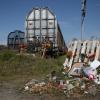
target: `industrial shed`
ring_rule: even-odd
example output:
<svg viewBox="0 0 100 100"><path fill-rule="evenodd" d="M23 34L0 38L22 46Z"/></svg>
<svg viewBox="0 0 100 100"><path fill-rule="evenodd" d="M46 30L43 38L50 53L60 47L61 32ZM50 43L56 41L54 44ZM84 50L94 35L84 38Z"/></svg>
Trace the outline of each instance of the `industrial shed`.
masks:
<svg viewBox="0 0 100 100"><path fill-rule="evenodd" d="M53 47L57 47L61 49L62 48L66 48L65 42L61 31L60 28L60 27L57 21L56 15L52 12L46 7L47 8L34 8L30 11L26 17L25 25L26 29L26 33L25 35L27 43L28 44L33 43L35 47L34 49L37 49L35 48L41 46L41 45L45 40L46 42L46 39L50 40L53 44Z"/></svg>
<svg viewBox="0 0 100 100"><path fill-rule="evenodd" d="M10 32L8 36L8 40L7 43L9 49L19 49L19 47L22 43L23 45L25 41L24 42L25 37L25 33L19 30L15 30L14 32Z"/></svg>

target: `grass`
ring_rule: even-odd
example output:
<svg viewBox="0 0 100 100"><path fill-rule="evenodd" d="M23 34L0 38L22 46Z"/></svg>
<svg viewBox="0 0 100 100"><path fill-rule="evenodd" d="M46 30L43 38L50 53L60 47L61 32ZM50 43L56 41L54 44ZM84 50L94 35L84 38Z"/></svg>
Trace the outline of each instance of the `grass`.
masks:
<svg viewBox="0 0 100 100"><path fill-rule="evenodd" d="M0 79L6 79L4 80L9 79L7 80L12 79L16 77L35 77L39 78L43 77L48 74L52 71L54 70L59 71L62 67L63 61L64 63L65 56L58 57L57 59L50 58L48 59L43 59L40 57L36 57L30 56L20 55L20 56L15 53L11 51L2 51L4 52L0 52Z"/></svg>
<svg viewBox="0 0 100 100"><path fill-rule="evenodd" d="M31 55L26 56L24 55L16 55L16 53L11 51L4 51L0 52L0 85L3 90L3 86L5 87L9 87L9 86L14 89L18 91L18 93L22 94L24 85L32 79L34 78L37 79L45 78L50 72L54 70L59 71L62 67L62 65L65 59L65 56L61 56L55 59L53 58L46 59L42 59L42 58L38 56L34 57ZM53 94L57 94L60 93L56 90L52 90ZM26 95L28 94L23 94Z"/></svg>

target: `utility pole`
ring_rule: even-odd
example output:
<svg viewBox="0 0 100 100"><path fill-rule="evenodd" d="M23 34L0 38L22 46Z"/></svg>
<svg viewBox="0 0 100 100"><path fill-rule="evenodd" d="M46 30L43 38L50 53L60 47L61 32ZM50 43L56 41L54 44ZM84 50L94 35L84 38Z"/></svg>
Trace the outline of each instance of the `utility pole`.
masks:
<svg viewBox="0 0 100 100"><path fill-rule="evenodd" d="M81 21L81 41L83 41L83 37L84 27L84 20L86 13L86 0L82 0L82 5L81 12L82 10Z"/></svg>

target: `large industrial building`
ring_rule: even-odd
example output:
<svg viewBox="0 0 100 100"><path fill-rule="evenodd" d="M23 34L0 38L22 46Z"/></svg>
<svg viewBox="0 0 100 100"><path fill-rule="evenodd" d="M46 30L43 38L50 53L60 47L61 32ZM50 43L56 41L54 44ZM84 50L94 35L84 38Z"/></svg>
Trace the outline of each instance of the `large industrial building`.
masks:
<svg viewBox="0 0 100 100"><path fill-rule="evenodd" d="M26 17L25 25L26 29L25 36L27 44L32 44L32 42L35 46L34 50L37 47L41 46L42 43L47 40L47 39L53 43L53 47L64 48L66 47L64 39L58 23L57 20L57 19L54 13L52 12L47 8L33 8L28 14Z"/></svg>
<svg viewBox="0 0 100 100"><path fill-rule="evenodd" d="M19 49L19 47L22 43L23 45L25 41L24 42L25 37L25 33L21 31L17 30L13 31L15 32L10 32L8 36L8 39L7 44L9 49Z"/></svg>

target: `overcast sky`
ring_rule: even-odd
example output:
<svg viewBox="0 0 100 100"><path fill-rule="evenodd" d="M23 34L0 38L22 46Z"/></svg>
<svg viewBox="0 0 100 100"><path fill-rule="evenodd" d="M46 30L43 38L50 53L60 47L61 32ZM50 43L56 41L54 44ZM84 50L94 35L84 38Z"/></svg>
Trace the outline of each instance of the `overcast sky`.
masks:
<svg viewBox="0 0 100 100"><path fill-rule="evenodd" d="M34 7L49 7L50 10L55 13L55 14L57 18L58 22L60 25L64 38L66 42L70 40L75 37L76 38L80 39L81 36L80 33L81 13L81 0L0 0L0 44L8 42L7 41L7 36L11 31L18 30L25 31L25 27L24 22L25 24L25 18L29 11ZM87 0L87 11L85 19L84 32L84 39L88 39L92 36L96 36L96 37L100 38L100 0Z"/></svg>

